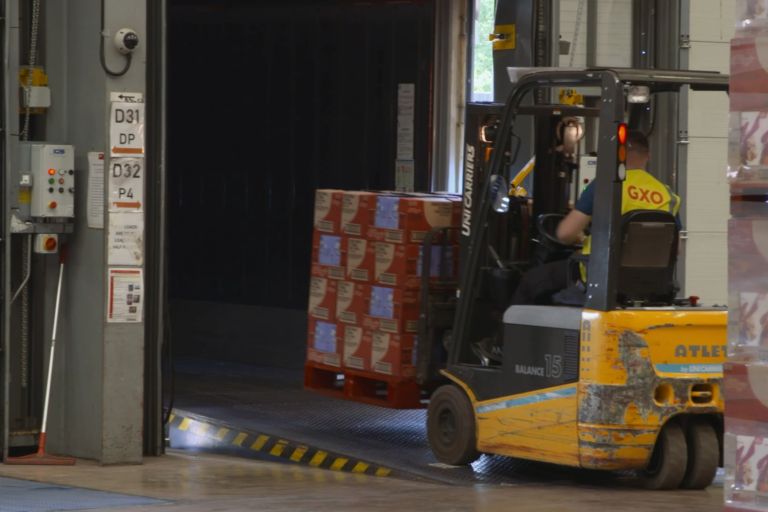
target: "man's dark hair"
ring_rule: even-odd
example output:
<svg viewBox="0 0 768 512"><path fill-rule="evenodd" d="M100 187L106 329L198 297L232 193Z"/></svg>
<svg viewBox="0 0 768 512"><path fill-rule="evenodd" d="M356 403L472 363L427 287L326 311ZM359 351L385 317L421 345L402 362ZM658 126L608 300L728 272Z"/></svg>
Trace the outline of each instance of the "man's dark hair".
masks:
<svg viewBox="0 0 768 512"><path fill-rule="evenodd" d="M649 153L649 143L648 139L645 134L640 131L636 130L630 130L627 134L627 141L626 143L628 151L640 154Z"/></svg>

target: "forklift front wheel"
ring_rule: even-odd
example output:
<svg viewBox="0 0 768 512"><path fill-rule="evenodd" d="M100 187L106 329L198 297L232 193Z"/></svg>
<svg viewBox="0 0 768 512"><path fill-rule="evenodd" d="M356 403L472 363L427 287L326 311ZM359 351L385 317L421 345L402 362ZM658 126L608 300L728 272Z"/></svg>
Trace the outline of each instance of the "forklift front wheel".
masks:
<svg viewBox="0 0 768 512"><path fill-rule="evenodd" d="M689 422L687 435L688 457L688 468L680 487L684 489L703 489L711 485L716 475L720 459L720 444L714 428L706 418L700 417L692 417Z"/></svg>
<svg viewBox="0 0 768 512"><path fill-rule="evenodd" d="M668 490L678 488L686 474L688 458L688 452L685 434L678 422L670 422L663 427L659 435L648 466L645 470L639 471L638 476L646 488L652 490Z"/></svg>
<svg viewBox="0 0 768 512"><path fill-rule="evenodd" d="M439 388L433 395L430 400L427 417L427 435L430 447L438 460L445 464L456 466L469 464L477 460L480 455L476 447L476 430L474 410L471 402L465 392L454 385L446 385Z"/></svg>

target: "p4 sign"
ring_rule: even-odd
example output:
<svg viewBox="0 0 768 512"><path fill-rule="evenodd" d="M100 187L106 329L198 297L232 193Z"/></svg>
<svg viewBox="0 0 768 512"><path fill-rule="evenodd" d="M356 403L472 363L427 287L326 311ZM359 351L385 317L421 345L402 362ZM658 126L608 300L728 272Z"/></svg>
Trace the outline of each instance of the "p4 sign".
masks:
<svg viewBox="0 0 768 512"><path fill-rule="evenodd" d="M108 177L109 183L109 212L143 212L144 170L144 158L111 158L109 165Z"/></svg>

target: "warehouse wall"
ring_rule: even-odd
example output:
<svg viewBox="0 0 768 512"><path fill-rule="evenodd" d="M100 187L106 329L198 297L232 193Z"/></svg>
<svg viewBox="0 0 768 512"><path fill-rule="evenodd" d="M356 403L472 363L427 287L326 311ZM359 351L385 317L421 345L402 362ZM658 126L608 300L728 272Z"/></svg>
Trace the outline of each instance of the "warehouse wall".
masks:
<svg viewBox="0 0 768 512"><path fill-rule="evenodd" d="M632 25L632 0L600 0L598 10L597 53L597 66L631 67ZM573 43L579 0L560 0L560 23L562 40ZM574 67L586 67L587 39L587 23L588 7L585 1L581 22L574 63ZM560 65L567 68L571 57L563 54L560 58Z"/></svg>
<svg viewBox="0 0 768 512"><path fill-rule="evenodd" d="M416 84L415 146L416 190L428 190L431 177L429 155L434 19L434 1L343 6L335 2L260 2L245 6L207 8L171 7L169 34L169 81L170 265L171 310L177 353L282 366L302 365L305 343L314 193L317 188L394 190L395 164L398 83ZM204 41L190 52L189 41Z"/></svg>
<svg viewBox="0 0 768 512"><path fill-rule="evenodd" d="M729 216L729 201L726 174L727 163L728 97L724 93L697 92L691 91L689 110L689 136L687 182L684 223L687 229L685 295L698 295L707 303L727 304L727 220ZM691 0L690 21L690 70L709 70L729 74L729 50L734 31L735 0Z"/></svg>

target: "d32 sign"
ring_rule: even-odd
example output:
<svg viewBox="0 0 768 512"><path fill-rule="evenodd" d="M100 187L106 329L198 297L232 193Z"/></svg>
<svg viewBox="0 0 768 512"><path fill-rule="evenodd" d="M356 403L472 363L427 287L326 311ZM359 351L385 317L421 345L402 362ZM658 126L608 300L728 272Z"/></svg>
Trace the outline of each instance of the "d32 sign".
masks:
<svg viewBox="0 0 768 512"><path fill-rule="evenodd" d="M109 212L143 212L144 175L144 158L114 158L110 160L109 181Z"/></svg>

